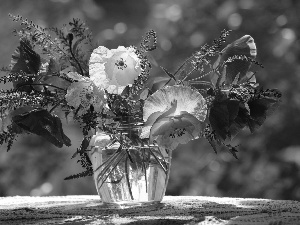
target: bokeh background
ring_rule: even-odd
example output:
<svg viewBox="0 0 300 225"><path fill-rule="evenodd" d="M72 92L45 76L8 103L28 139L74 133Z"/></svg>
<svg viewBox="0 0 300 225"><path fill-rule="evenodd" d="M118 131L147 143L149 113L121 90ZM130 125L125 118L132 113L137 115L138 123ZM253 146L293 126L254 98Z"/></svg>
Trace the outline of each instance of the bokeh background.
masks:
<svg viewBox="0 0 300 225"><path fill-rule="evenodd" d="M179 147L174 153L170 180L166 195L193 195L245 197L300 200L300 39L300 0L225 0L104 0L0 0L0 66L8 66L11 56L18 44L18 38L13 36L12 31L19 28L19 24L9 20L8 13L19 14L45 27L61 26L74 18L82 18L94 33L94 46L103 45L109 48L116 48L120 45L126 46L139 44L141 38L150 28L156 30L158 37L158 48L153 53L153 58L162 66L173 72L181 62L206 43L211 43L214 38L218 37L223 29L234 30L228 38L228 43L246 34L250 34L255 40L258 50L257 60L266 67L258 72L257 79L264 88L279 88L283 94L282 103L278 109L255 134L250 136L247 129L236 137L235 144L240 144L237 160L223 149L216 155L206 140L202 139L191 142L187 145ZM82 171L82 169L71 156L79 145L82 138L80 128L75 124L69 123L64 125L65 133L72 139L73 147L58 149L37 136L29 135L18 138L10 151L6 153L6 146L0 146L0 196L23 195L69 195L78 194L82 195L97 194L91 177L68 181L63 181L65 177ZM158 76L162 75L162 71L156 68L152 71ZM0 88L10 88L12 84L4 84Z"/></svg>

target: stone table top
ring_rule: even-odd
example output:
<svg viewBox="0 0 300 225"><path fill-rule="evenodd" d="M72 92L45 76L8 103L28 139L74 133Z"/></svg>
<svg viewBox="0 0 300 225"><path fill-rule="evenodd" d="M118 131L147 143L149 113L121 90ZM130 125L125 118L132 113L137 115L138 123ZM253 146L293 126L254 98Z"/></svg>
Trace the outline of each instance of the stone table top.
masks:
<svg viewBox="0 0 300 225"><path fill-rule="evenodd" d="M183 224L197 224L204 225L217 224L246 225L250 224L265 225L300 225L300 201L280 200L233 198L205 197L197 196L166 196L162 202L154 206L127 208L123 209L109 208L101 203L99 196L89 195L81 195L79 196L60 196L38 197L19 196L7 197L0 197L0 224L8 225L15 224L36 224L40 225L47 224L123 224L133 225L142 224L148 225L153 224L157 225L168 224L176 225Z"/></svg>

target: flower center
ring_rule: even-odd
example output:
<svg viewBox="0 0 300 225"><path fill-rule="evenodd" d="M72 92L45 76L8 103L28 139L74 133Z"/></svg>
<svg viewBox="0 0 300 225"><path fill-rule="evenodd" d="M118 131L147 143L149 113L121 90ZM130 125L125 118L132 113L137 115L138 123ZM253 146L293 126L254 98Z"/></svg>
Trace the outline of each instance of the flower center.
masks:
<svg viewBox="0 0 300 225"><path fill-rule="evenodd" d="M116 61L115 66L116 64L117 68L123 70L125 68L127 68L127 66L125 62L127 62L122 58L120 58L120 59Z"/></svg>

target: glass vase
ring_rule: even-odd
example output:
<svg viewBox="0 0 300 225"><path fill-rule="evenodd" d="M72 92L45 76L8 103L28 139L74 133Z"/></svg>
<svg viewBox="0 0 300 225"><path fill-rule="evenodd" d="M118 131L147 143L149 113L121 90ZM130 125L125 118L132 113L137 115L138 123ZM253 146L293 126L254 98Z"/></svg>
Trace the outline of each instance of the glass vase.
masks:
<svg viewBox="0 0 300 225"><path fill-rule="evenodd" d="M151 205L161 202L165 194L170 172L171 158L171 151L154 146L140 147L136 147L124 149L118 145L114 145L108 148L93 147L90 153L90 158L93 166L94 174L94 179L97 191L103 203L109 206L121 208L128 207Z"/></svg>

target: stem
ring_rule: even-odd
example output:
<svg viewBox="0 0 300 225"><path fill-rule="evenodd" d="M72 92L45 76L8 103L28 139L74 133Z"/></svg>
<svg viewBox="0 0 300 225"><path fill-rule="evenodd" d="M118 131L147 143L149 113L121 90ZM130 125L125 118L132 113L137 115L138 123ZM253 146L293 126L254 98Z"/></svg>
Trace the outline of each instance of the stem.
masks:
<svg viewBox="0 0 300 225"><path fill-rule="evenodd" d="M39 79L42 79L42 77L49 77L47 76L52 77L57 77L69 82L70 82L71 84L73 79L66 77L68 76L63 76L58 73L53 73L44 75Z"/></svg>
<svg viewBox="0 0 300 225"><path fill-rule="evenodd" d="M118 155L122 152L118 150L112 154L109 158L98 167L94 170L96 171L98 170L106 164L110 164L107 166L109 167L111 163L112 165L112 163L118 156Z"/></svg>
<svg viewBox="0 0 300 225"><path fill-rule="evenodd" d="M192 71L187 74L189 75L185 75L187 76L181 81L184 81L192 72L196 70L197 67L194 67ZM201 56L198 60L200 61L198 62L202 62L202 60L208 53L207 51L205 54ZM209 73L203 75L195 79L201 79L206 76L211 72L213 71L209 71ZM191 58L190 56L189 60Z"/></svg>
<svg viewBox="0 0 300 225"><path fill-rule="evenodd" d="M130 154L129 149L126 149L127 155L131 163L135 163L134 162Z"/></svg>
<svg viewBox="0 0 300 225"><path fill-rule="evenodd" d="M72 50L72 41L70 41L69 44L70 52L72 56L79 68L81 72L82 76L84 76L84 73L82 68L80 64L76 58Z"/></svg>
<svg viewBox="0 0 300 225"><path fill-rule="evenodd" d="M183 66L193 57L193 55L191 56L185 60L181 66L179 66L179 68L175 71L174 76L178 73ZM162 88L163 88L173 79L170 78L167 82Z"/></svg>
<svg viewBox="0 0 300 225"><path fill-rule="evenodd" d="M168 162L166 162L165 157L161 151L159 147L157 147L158 151L158 154L159 152L161 156L164 163L165 163L166 167L166 170L168 166Z"/></svg>
<svg viewBox="0 0 300 225"><path fill-rule="evenodd" d="M213 88L215 87L209 82L207 81L193 81L189 83L192 84L198 84L207 85Z"/></svg>
<svg viewBox="0 0 300 225"><path fill-rule="evenodd" d="M191 56L184 61L182 65L178 68L174 74L175 76L183 66L193 57L193 55Z"/></svg>
<svg viewBox="0 0 300 225"><path fill-rule="evenodd" d="M65 99L61 99L56 105L49 110L49 113L52 113L54 109L58 107L64 100Z"/></svg>
<svg viewBox="0 0 300 225"><path fill-rule="evenodd" d="M101 184L99 188L100 189L103 185L104 183L112 172L118 165L121 161L121 160L127 155L123 153L123 157L122 155L120 158L113 167L103 179ZM102 173L98 175L97 180L98 182L98 179L102 179L100 178L102 177L106 174L104 173L102 174L103 171L100 172Z"/></svg>
<svg viewBox="0 0 300 225"><path fill-rule="evenodd" d="M189 75L190 77L191 73L192 73L197 69L193 68L193 70L192 70L186 75L182 81L186 80L188 77Z"/></svg>
<svg viewBox="0 0 300 225"><path fill-rule="evenodd" d="M62 88L58 87L54 85L46 84L25 84L18 86L16 89L17 92L21 87L28 86L39 86L39 85L52 87L66 92L66 90Z"/></svg>
<svg viewBox="0 0 300 225"><path fill-rule="evenodd" d="M130 182L128 170L128 158L129 160L128 155L125 160L125 173L126 181L128 186L129 192L131 199L132 200L134 200L131 187L130 184Z"/></svg>
<svg viewBox="0 0 300 225"><path fill-rule="evenodd" d="M37 27L33 25L29 24L31 23L26 22L26 25L29 26L39 32L39 34L42 34L43 38L48 40L51 44L52 45L54 46L66 56L68 56L68 55L64 50L63 48L62 48L57 44L53 42L49 36L50 36L48 33L48 35L44 32L46 31L40 30L42 29L41 27Z"/></svg>
<svg viewBox="0 0 300 225"><path fill-rule="evenodd" d="M167 168L164 168L164 167L161 162L153 152L150 147L149 150L149 151L153 156L157 162L161 167L166 174L167 172Z"/></svg>
<svg viewBox="0 0 300 225"><path fill-rule="evenodd" d="M194 81L199 80L207 76L211 73L215 71L216 70L210 70L210 71L196 78L194 78L188 81Z"/></svg>
<svg viewBox="0 0 300 225"><path fill-rule="evenodd" d="M145 150L146 149L142 148L143 157L142 164L144 170L144 174L146 186L146 193L148 193L148 189L147 184L148 183L147 180L147 172L146 174L147 170L146 172L145 158Z"/></svg>

